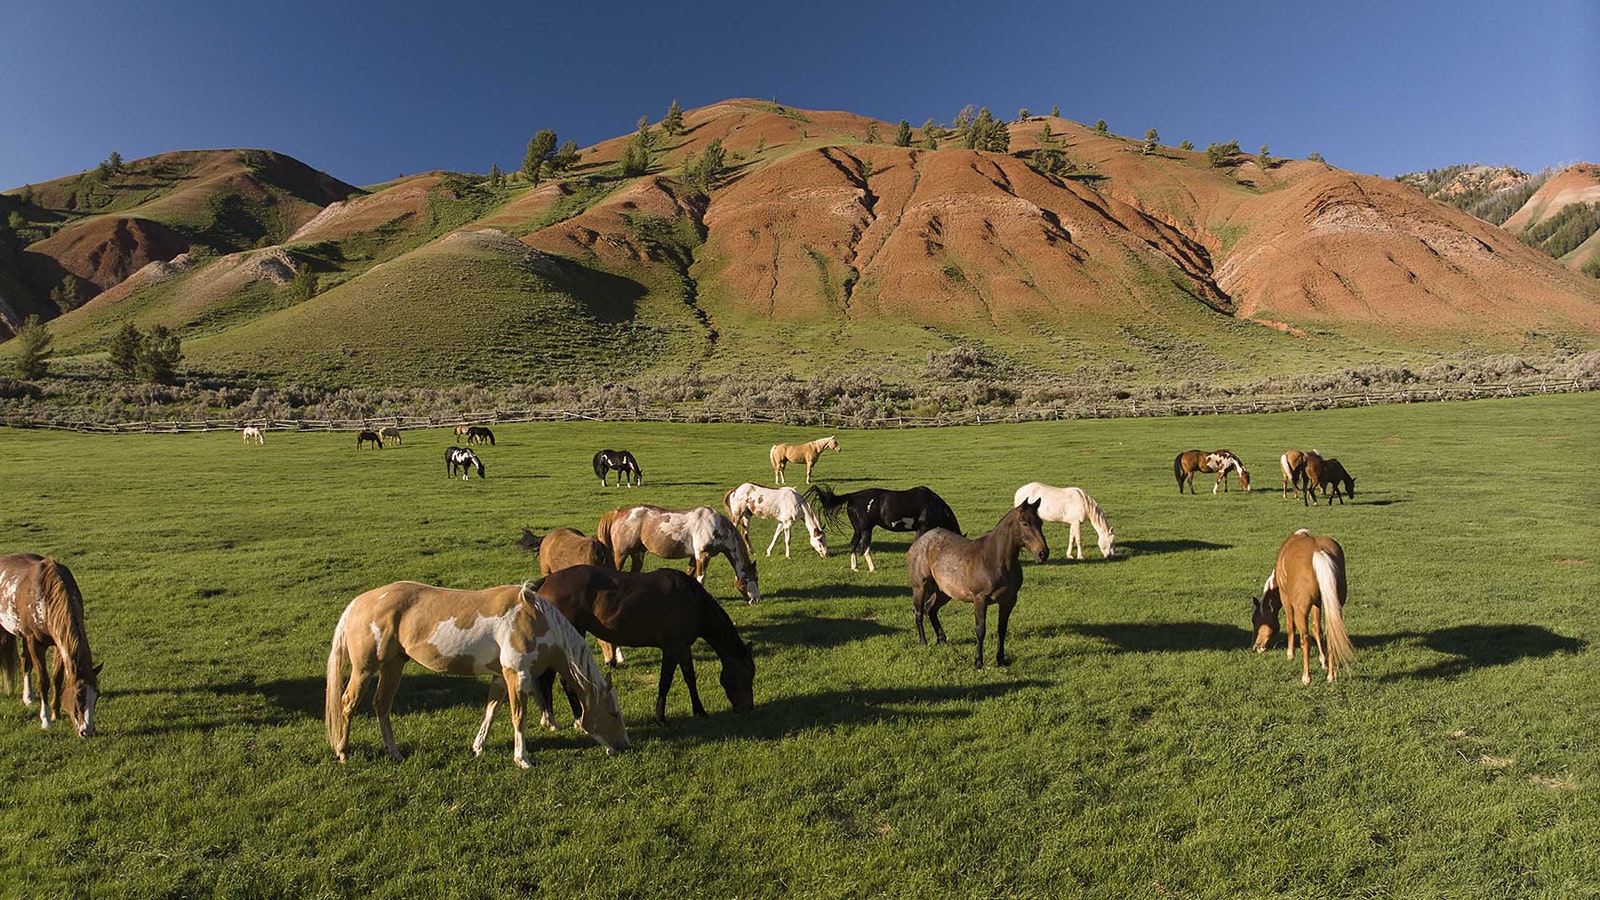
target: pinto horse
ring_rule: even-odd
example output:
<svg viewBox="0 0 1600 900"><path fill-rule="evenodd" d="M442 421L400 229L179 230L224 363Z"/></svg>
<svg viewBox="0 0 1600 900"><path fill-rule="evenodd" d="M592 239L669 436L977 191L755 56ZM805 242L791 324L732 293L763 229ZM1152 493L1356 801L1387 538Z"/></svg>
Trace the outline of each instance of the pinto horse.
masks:
<svg viewBox="0 0 1600 900"><path fill-rule="evenodd" d="M471 449L452 446L446 449L447 477L453 477L459 470L462 480L468 480L472 469L476 470L481 479L486 477L484 464Z"/></svg>
<svg viewBox="0 0 1600 900"><path fill-rule="evenodd" d="M793 462L806 464L806 483L810 485L812 470L817 460L825 450L842 451L834 435L801 444L778 443L772 446L769 455L776 483L781 484L786 483L785 470L788 463Z"/></svg>
<svg viewBox="0 0 1600 900"><path fill-rule="evenodd" d="M94 719L101 665L93 663L84 623L83 602L79 588L70 570L53 559L30 554L0 555L0 676L7 694L20 669L23 704L31 704L30 675L38 673L40 728L48 729L62 714L63 699L76 732L84 738L95 735ZM54 677L47 672L46 658L49 647L56 648Z"/></svg>
<svg viewBox="0 0 1600 900"><path fill-rule="evenodd" d="M358 450L362 449L364 445L370 443L374 449L383 449L383 443L381 437L374 431L359 431L356 445Z"/></svg>
<svg viewBox="0 0 1600 900"><path fill-rule="evenodd" d="M1327 682L1335 681L1338 669L1350 667L1355 652L1344 623L1343 608L1347 602L1347 578L1342 547L1329 537L1313 537L1306 529L1299 529L1280 546L1273 572L1265 580L1261 596L1254 601L1253 625L1255 630L1254 651L1263 652L1278 629L1281 611L1288 609L1288 659L1293 660L1295 632L1299 630L1302 659L1302 684L1310 685L1307 619L1310 615L1310 636L1315 637L1319 653L1319 663L1327 670ZM1322 633L1325 629L1328 638L1325 654Z"/></svg>
<svg viewBox="0 0 1600 900"><path fill-rule="evenodd" d="M1250 492L1250 477L1238 457L1229 450L1204 451L1193 449L1182 452L1174 458L1173 471L1181 494L1187 486L1191 494L1195 493L1193 486L1194 473L1218 473L1212 492L1227 491L1227 477L1232 472L1237 472L1243 491Z"/></svg>
<svg viewBox="0 0 1600 900"><path fill-rule="evenodd" d="M1005 641L1009 617L1016 603L1023 578L1017 554L1024 547L1031 552L1036 563L1046 562L1049 553L1038 514L1041 500L1023 502L1006 514L992 531L972 541L946 529L934 528L917 538L907 552L907 562L919 642L925 646L924 616L932 622L938 644L946 641L937 611L952 598L974 603L976 639L975 668L982 669L987 605L993 603L999 606L996 665L1006 666Z"/></svg>
<svg viewBox="0 0 1600 900"><path fill-rule="evenodd" d="M1086 519L1091 522L1097 533L1099 548L1104 558L1110 558L1114 551L1114 532L1102 509L1086 492L1076 487L1059 488L1037 482L1032 482L1019 488L1014 495L1014 504L1019 505L1028 500L1042 500L1038 513L1042 520L1069 524L1069 541L1066 552L1066 558L1073 558L1073 545L1077 546L1077 559L1083 559L1081 525Z"/></svg>
<svg viewBox="0 0 1600 900"><path fill-rule="evenodd" d="M469 445L474 444L482 444L486 443L492 446L495 444L495 436L490 428L482 426L469 426L466 431L466 440Z"/></svg>
<svg viewBox="0 0 1600 900"><path fill-rule="evenodd" d="M731 521L707 505L685 510L670 510L646 504L613 510L601 516L597 528L597 538L611 550L615 567L621 571L624 560L630 560L632 572L640 572L646 551L664 559L690 559L688 573L703 583L712 555L724 555L734 569L736 589L752 604L760 599L756 562L749 556L747 545Z"/></svg>
<svg viewBox="0 0 1600 900"><path fill-rule="evenodd" d="M579 632L594 634L605 652L613 647L658 647L663 652L654 719L665 724L665 702L676 670L681 670L689 693L694 716L707 716L698 694L692 655L693 641L703 637L722 661L721 684L735 712L753 709L754 662L751 647L740 638L730 617L698 581L681 571L664 569L641 574L617 572L593 566L575 566L556 571L535 585L535 590L572 622ZM554 674L548 674L539 681L544 703L548 704Z"/></svg>
<svg viewBox="0 0 1600 900"><path fill-rule="evenodd" d="M618 471L618 486L626 485L636 487L642 485L642 470L632 453L626 450L603 449L595 454L593 461L593 468L603 487L608 487L607 479L611 471Z"/></svg>
<svg viewBox="0 0 1600 900"><path fill-rule="evenodd" d="M1341 495L1341 486L1345 495L1353 500L1355 493L1355 481L1336 458L1323 458L1319 456L1313 456L1305 460L1303 501L1305 506L1314 500L1313 494L1319 487L1328 504L1332 505L1333 499L1338 498L1341 505L1345 504L1345 497ZM1332 490L1331 496L1329 492L1330 486Z"/></svg>
<svg viewBox="0 0 1600 900"><path fill-rule="evenodd" d="M729 516L748 543L748 528L753 516L776 520L778 524L765 555L770 557L780 533L785 543L785 558L790 558L790 531L795 520L804 518L810 544L820 557L827 558L827 551L823 524L799 492L791 487L769 488L751 483L744 483L726 493L723 501Z"/></svg>
<svg viewBox="0 0 1600 900"><path fill-rule="evenodd" d="M845 510L853 530L851 545L851 570L858 570L856 555L859 550L871 571L875 571L875 564L871 556L872 531L878 527L897 532L915 531L919 536L932 528L943 528L959 533L960 529L955 515L947 503L927 486L921 486L905 490L872 488L836 495L827 485L818 485L807 491L805 496L820 506L824 516L830 522L836 522L840 511Z"/></svg>
<svg viewBox="0 0 1600 900"><path fill-rule="evenodd" d="M596 539L584 535L575 529L563 527L554 529L542 537L533 533L525 525L521 539L515 544L538 554L541 578L555 571L577 565L592 565L604 568L615 569L611 553L605 545Z"/></svg>

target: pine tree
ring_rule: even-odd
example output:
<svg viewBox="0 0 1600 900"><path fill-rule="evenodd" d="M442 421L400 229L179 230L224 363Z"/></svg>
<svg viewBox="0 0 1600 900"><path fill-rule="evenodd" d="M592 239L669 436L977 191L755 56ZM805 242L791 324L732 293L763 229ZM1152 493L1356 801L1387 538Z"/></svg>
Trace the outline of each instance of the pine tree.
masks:
<svg viewBox="0 0 1600 900"><path fill-rule="evenodd" d="M1047 119L1042 125L1039 137L1039 143L1042 148L1049 148L1054 146L1054 135L1049 121Z"/></svg>
<svg viewBox="0 0 1600 900"><path fill-rule="evenodd" d="M1213 167L1225 167L1241 152L1237 139L1226 143L1213 143L1207 146L1206 153L1208 164Z"/></svg>
<svg viewBox="0 0 1600 900"><path fill-rule="evenodd" d="M649 129L647 117L641 117L639 128L629 141L625 148L622 162L624 175L631 176L641 175L648 171L651 160L651 151L654 139Z"/></svg>
<svg viewBox="0 0 1600 900"><path fill-rule="evenodd" d="M81 287L78 280L75 276L69 274L64 276L61 282L50 291L49 300L63 313L70 311L78 307L82 301Z"/></svg>
<svg viewBox="0 0 1600 900"><path fill-rule="evenodd" d="M649 124L648 116L641 116L637 123L636 135L643 143L647 150L653 150L657 144L657 139Z"/></svg>
<svg viewBox="0 0 1600 900"><path fill-rule="evenodd" d="M182 359L181 340L164 325L154 325L144 339L137 366L140 377L147 381L163 384L176 383L176 367Z"/></svg>
<svg viewBox="0 0 1600 900"><path fill-rule="evenodd" d="M110 155L107 162L113 172L119 172L123 171L123 160L119 152L113 151Z"/></svg>
<svg viewBox="0 0 1600 900"><path fill-rule="evenodd" d="M1060 110L1058 105L1053 105L1051 111L1051 116L1059 118L1060 116Z"/></svg>
<svg viewBox="0 0 1600 900"><path fill-rule="evenodd" d="M1268 145L1264 143L1260 148L1257 160L1258 164L1264 169L1269 167L1270 162L1269 149Z"/></svg>
<svg viewBox="0 0 1600 900"><path fill-rule="evenodd" d="M500 170L497 163L492 163L488 176L489 186L491 190L500 190L503 186L503 175Z"/></svg>
<svg viewBox="0 0 1600 900"><path fill-rule="evenodd" d="M1308 155L1308 160L1321 163L1325 162L1324 157L1318 152L1314 151Z"/></svg>
<svg viewBox="0 0 1600 900"><path fill-rule="evenodd" d="M1018 110L1017 121L1018 123L1025 122L1031 117L1031 113L1029 109L1025 107L1023 107Z"/></svg>
<svg viewBox="0 0 1600 900"><path fill-rule="evenodd" d="M1192 142L1186 139L1179 145L1179 150L1190 151L1194 149Z"/></svg>
<svg viewBox="0 0 1600 900"><path fill-rule="evenodd" d="M41 323L37 315L30 315L16 333L15 338L19 351L15 361L15 369L19 378L26 380L37 379L47 374L50 360L53 355L53 351L50 346L53 340L46 326Z"/></svg>
<svg viewBox="0 0 1600 900"><path fill-rule="evenodd" d="M1104 119L1100 119L1095 122L1094 128L1095 132L1104 135L1108 134L1108 125Z"/></svg>
<svg viewBox="0 0 1600 900"><path fill-rule="evenodd" d="M897 127L894 139L894 145L898 147L909 147L912 140L912 131L907 120L902 119Z"/></svg>
<svg viewBox="0 0 1600 900"><path fill-rule="evenodd" d="M662 129L669 136L678 136L684 133L683 112L678 100L674 98L662 123Z"/></svg>
<svg viewBox="0 0 1600 900"><path fill-rule="evenodd" d="M1006 123L996 120L987 108L983 108L971 122L966 135L966 147L980 151L1003 152L1009 151L1009 130Z"/></svg>
<svg viewBox="0 0 1600 900"><path fill-rule="evenodd" d="M576 140L568 140L562 144L556 152L550 164L553 173L560 174L569 171L578 161L580 153Z"/></svg>
<svg viewBox="0 0 1600 900"><path fill-rule="evenodd" d="M130 322L124 324L111 340L109 347L109 360L114 370L121 376L131 380L137 375L139 362L143 349L144 336L134 324Z"/></svg>
<svg viewBox="0 0 1600 900"><path fill-rule="evenodd" d="M863 139L865 143L872 144L878 143L880 139L876 121L870 121L866 127L865 134Z"/></svg>
<svg viewBox="0 0 1600 900"><path fill-rule="evenodd" d="M1142 151L1145 155L1153 154L1159 145L1159 133L1153 126L1145 134L1145 139Z"/></svg>
<svg viewBox="0 0 1600 900"><path fill-rule="evenodd" d="M555 149L557 137L555 131L548 129L541 129L530 139L522 165L521 171L524 178L537 187L545 167L545 163Z"/></svg>

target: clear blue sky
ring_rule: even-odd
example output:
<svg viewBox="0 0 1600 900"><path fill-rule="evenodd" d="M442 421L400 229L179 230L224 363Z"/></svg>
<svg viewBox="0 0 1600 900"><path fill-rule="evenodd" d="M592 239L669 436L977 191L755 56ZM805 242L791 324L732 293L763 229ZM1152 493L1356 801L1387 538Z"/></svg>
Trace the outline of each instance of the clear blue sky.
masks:
<svg viewBox="0 0 1600 900"><path fill-rule="evenodd" d="M1582 159L1600 162L1600 1L1243 3L883 2L702 3L374 2L80 2L76 0L4 0L0 20L0 186L9 187L82 171L116 150L129 159L174 149L247 146L277 149L358 185L435 167L484 172L492 161L515 167L531 132L547 126L584 144L629 131L641 113L658 119L674 96L690 107L733 96L773 97L795 106L856 111L890 120L948 120L967 102L1010 116L1022 106L1088 122L1104 117L1115 132L1137 136L1153 125L1168 143L1237 139L1249 151L1266 142L1278 156L1320 152L1337 166L1383 175L1465 161L1502 162L1529 169Z"/></svg>

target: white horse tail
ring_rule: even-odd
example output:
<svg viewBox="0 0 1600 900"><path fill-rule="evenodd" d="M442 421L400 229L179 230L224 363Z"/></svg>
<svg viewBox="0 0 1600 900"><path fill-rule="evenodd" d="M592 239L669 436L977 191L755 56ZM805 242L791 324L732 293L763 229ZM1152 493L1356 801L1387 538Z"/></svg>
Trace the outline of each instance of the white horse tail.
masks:
<svg viewBox="0 0 1600 900"><path fill-rule="evenodd" d="M355 605L353 600L341 615L333 632L326 670L325 719L325 733L330 746L337 752L348 735L348 725L344 709L343 696L345 688L344 663L347 652L346 625L350 610Z"/></svg>
<svg viewBox="0 0 1600 900"><path fill-rule="evenodd" d="M1324 549L1313 552L1311 562L1317 581L1323 609L1324 628L1328 649L1328 681L1334 681L1338 669L1350 667L1353 661L1354 650L1344 622L1342 609L1347 585L1342 561Z"/></svg>

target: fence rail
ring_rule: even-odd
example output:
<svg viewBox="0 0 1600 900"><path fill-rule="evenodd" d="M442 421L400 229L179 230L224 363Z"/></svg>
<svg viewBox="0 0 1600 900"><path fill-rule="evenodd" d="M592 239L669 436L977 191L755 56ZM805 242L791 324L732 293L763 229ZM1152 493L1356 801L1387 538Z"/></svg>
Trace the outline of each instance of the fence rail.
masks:
<svg viewBox="0 0 1600 900"><path fill-rule="evenodd" d="M597 422L738 423L871 429L958 426L1096 418L1161 417L1311 410L1387 404L1510 397L1600 390L1600 377L1511 383L1415 387L1396 390L1311 396L1229 397L1216 400L1138 399L1083 401L1001 411L974 410L930 416L867 417L798 408L762 411L634 407L502 410L451 416L390 416L355 419L211 419L106 423L6 418L2 424L16 428L62 430L94 434L176 434L239 430L250 425L271 431L340 432L395 427L403 430L536 422L590 421Z"/></svg>

